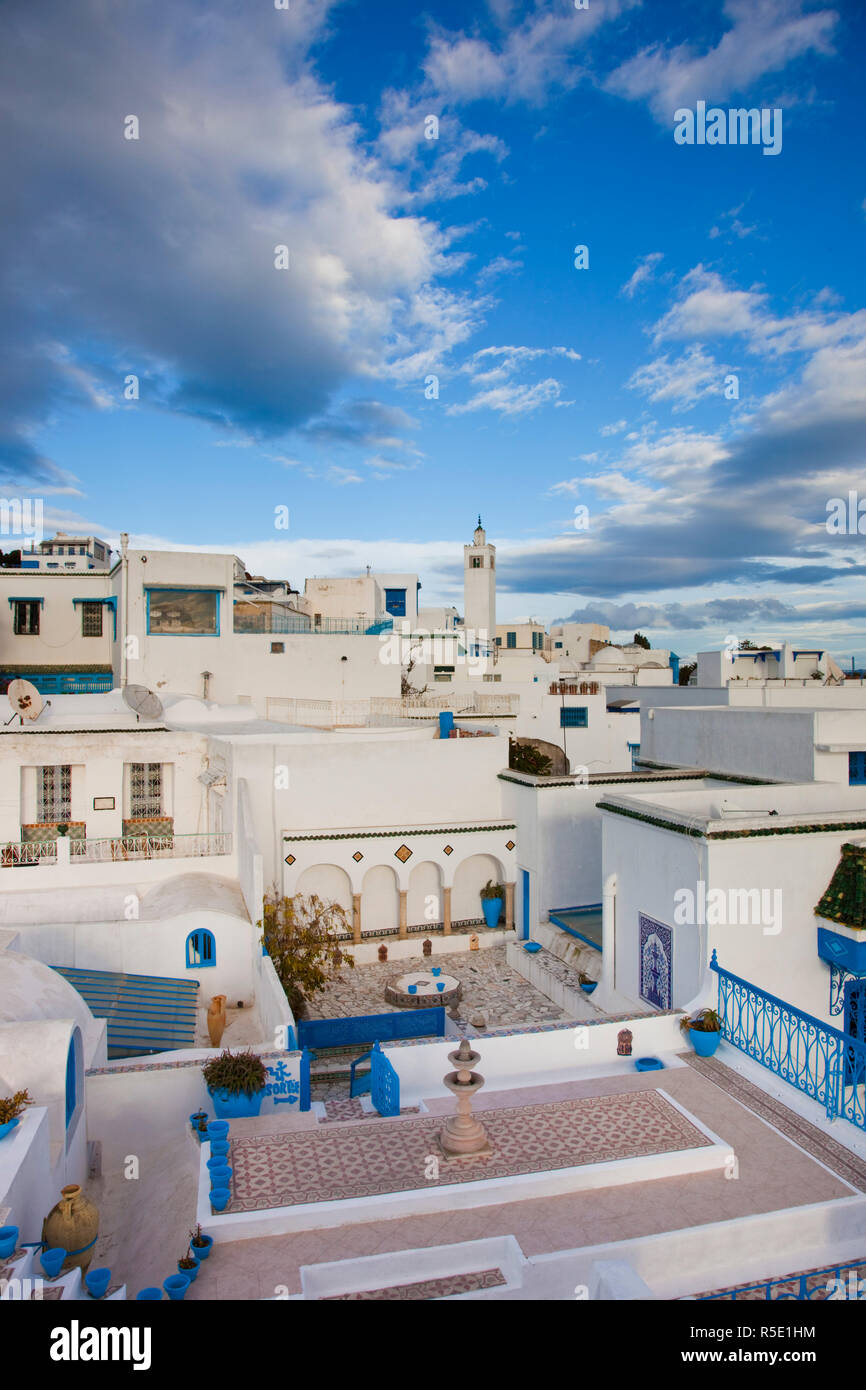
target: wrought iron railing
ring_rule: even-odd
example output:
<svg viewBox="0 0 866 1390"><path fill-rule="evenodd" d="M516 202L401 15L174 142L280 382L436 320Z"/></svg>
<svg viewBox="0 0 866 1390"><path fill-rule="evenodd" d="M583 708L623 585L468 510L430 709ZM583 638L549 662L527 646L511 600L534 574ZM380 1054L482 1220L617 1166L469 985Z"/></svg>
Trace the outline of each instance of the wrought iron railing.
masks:
<svg viewBox="0 0 866 1390"><path fill-rule="evenodd" d="M379 635L393 628L393 619L387 619L368 625L362 620L338 618L323 618L317 623L311 620L309 615L290 611L262 612L234 614L233 627L234 634L363 635Z"/></svg>
<svg viewBox="0 0 866 1390"><path fill-rule="evenodd" d="M70 841L70 855L72 859L94 862L114 862L132 859L202 857L230 854L232 849L232 835L228 831L206 834L173 834L162 836L140 836Z"/></svg>
<svg viewBox="0 0 866 1390"><path fill-rule="evenodd" d="M47 862L53 864L56 860L56 841L52 839L45 841L30 841L8 842L0 848L0 867L14 867L32 865Z"/></svg>
<svg viewBox="0 0 866 1390"><path fill-rule="evenodd" d="M710 967L718 974L719 990L718 1008L723 1038L785 1081L824 1106L828 1119L841 1117L866 1130L866 1042L844 1033L720 967L714 949Z"/></svg>

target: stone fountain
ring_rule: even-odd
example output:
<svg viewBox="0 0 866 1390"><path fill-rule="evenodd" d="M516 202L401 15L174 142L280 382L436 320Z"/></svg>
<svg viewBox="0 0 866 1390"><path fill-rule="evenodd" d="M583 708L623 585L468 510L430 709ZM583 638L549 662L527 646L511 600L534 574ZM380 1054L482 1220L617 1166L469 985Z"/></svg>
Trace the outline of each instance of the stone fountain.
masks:
<svg viewBox="0 0 866 1390"><path fill-rule="evenodd" d="M445 1075L444 1084L455 1097L457 1104L457 1114L449 1119L438 1136L439 1145L448 1157L490 1155L493 1151L484 1127L472 1114L472 1097L485 1085L485 1078L473 1071L480 1060L480 1054L472 1050L469 1041L464 1038L456 1051L448 1054L449 1061L454 1064L455 1070Z"/></svg>

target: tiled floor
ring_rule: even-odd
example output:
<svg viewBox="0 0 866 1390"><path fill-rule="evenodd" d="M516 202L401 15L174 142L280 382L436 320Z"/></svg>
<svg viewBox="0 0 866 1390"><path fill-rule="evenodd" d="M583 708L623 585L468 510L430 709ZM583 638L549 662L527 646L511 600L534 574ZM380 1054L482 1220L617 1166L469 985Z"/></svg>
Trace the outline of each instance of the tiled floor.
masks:
<svg viewBox="0 0 866 1390"><path fill-rule="evenodd" d="M320 1301L411 1300L431 1300L504 1285L507 1281L499 1268L429 1279L406 1284L352 1293L328 1296Z"/></svg>
<svg viewBox="0 0 866 1390"><path fill-rule="evenodd" d="M479 1012L485 1016L488 1027L508 1026L513 1024L547 1022L564 1018L563 1011L508 965L505 945L479 951L437 955L435 962L461 982L463 995L458 1009L464 1020ZM396 1011L385 999L384 990L387 983L415 970L427 969L429 963L421 955L419 942L419 956L391 962L356 965L354 969L343 969L337 978L311 1000L308 1017L343 1017Z"/></svg>
<svg viewBox="0 0 866 1390"><path fill-rule="evenodd" d="M663 1097L653 1090L487 1110L483 1117L493 1154L470 1158L448 1158L441 1154L436 1141L443 1122L441 1117L372 1122L323 1132L298 1132L234 1140L232 1145L233 1195L227 1213L345 1199L553 1170L707 1146L711 1141Z"/></svg>
<svg viewBox="0 0 866 1390"><path fill-rule="evenodd" d="M332 1099L324 1101L326 1116L318 1121L322 1124L330 1124L381 1118L376 1111L371 1113L364 1110L359 1097L344 1097ZM419 1114L419 1106L401 1107L400 1115Z"/></svg>
<svg viewBox="0 0 866 1390"><path fill-rule="evenodd" d="M603 1094L619 1094L662 1086L680 1104L728 1142L739 1160L735 1180L726 1179L721 1172L691 1175L592 1191L519 1201L457 1212L450 1211L221 1244L214 1250L206 1278L200 1277L186 1299L254 1299L275 1297L281 1289L300 1293L300 1266L499 1236L514 1236L527 1256L649 1235L788 1207L849 1197L852 1188L824 1166L829 1161L823 1151L817 1162L809 1155L802 1137L792 1143L726 1090L688 1065L657 1074L630 1073L510 1092L481 1092L475 1108L485 1112L523 1102L530 1096L536 1102ZM405 1127L407 1120L378 1121L368 1126L337 1126L325 1133L355 1133L361 1128ZM432 1114L453 1108L450 1096L425 1100Z"/></svg>

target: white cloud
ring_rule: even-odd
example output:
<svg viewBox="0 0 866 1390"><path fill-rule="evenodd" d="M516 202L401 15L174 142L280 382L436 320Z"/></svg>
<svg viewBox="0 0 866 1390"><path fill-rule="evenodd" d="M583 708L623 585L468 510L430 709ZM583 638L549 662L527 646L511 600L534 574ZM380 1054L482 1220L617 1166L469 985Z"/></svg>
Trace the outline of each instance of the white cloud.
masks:
<svg viewBox="0 0 866 1390"><path fill-rule="evenodd" d="M621 293L632 299L638 287L653 277L655 267L663 258L664 253L654 252L643 257L631 277L621 288Z"/></svg>
<svg viewBox="0 0 866 1390"><path fill-rule="evenodd" d="M612 436L622 432L626 428L627 422L624 418L611 424L606 425L600 428L599 433L604 437Z"/></svg>
<svg viewBox="0 0 866 1390"><path fill-rule="evenodd" d="M627 387L644 392L653 403L672 402L674 411L690 409L702 398L722 393L727 368L719 365L711 355L704 352L700 344L696 344L680 357L671 361L667 354L636 370L627 383Z"/></svg>

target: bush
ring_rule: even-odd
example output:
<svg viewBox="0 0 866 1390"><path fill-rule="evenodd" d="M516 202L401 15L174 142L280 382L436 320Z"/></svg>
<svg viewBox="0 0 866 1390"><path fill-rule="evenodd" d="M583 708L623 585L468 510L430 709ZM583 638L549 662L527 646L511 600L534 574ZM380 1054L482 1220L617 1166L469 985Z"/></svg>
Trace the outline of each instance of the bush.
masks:
<svg viewBox="0 0 866 1390"><path fill-rule="evenodd" d="M489 879L484 888L481 889L480 894L482 900L491 900L498 899L502 900L504 897L504 890L502 886L494 883Z"/></svg>
<svg viewBox="0 0 866 1390"><path fill-rule="evenodd" d="M680 1021L680 1027L683 1032L687 1032L690 1028L699 1031L713 1032L721 1030L721 1023L717 1011L711 1008L704 1008L691 1017L685 1016Z"/></svg>
<svg viewBox="0 0 866 1390"><path fill-rule="evenodd" d="M219 1057L210 1059L202 1068L204 1079L209 1088L214 1091L221 1090L231 1095L243 1094L251 1096L264 1089L267 1082L267 1070L261 1058L249 1050L233 1054L228 1050L224 1050Z"/></svg>
<svg viewBox="0 0 866 1390"><path fill-rule="evenodd" d="M544 754L535 746L512 743L509 750L509 765L511 769L538 776L544 776L550 773L552 766L552 761L550 757Z"/></svg>
<svg viewBox="0 0 866 1390"><path fill-rule="evenodd" d="M26 1106L33 1103L26 1089L17 1092L11 1097L0 1098L0 1124L5 1124L18 1117L22 1114Z"/></svg>

